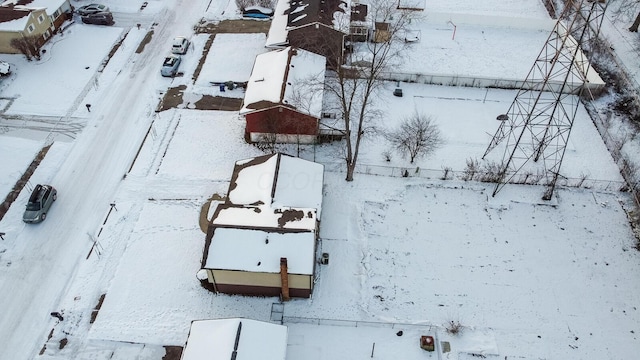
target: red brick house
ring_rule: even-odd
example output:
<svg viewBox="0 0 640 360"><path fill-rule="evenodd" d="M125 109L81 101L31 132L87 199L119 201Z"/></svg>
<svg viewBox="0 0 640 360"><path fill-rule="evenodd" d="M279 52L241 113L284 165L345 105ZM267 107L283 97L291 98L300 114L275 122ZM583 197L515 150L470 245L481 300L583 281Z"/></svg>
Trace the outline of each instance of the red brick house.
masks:
<svg viewBox="0 0 640 360"><path fill-rule="evenodd" d="M318 126L322 111L322 86L325 77L326 61L324 57L311 52L290 47L257 55L245 94L244 103L240 113L245 116L246 122L245 136L249 142L302 143L307 144L318 142Z"/></svg>

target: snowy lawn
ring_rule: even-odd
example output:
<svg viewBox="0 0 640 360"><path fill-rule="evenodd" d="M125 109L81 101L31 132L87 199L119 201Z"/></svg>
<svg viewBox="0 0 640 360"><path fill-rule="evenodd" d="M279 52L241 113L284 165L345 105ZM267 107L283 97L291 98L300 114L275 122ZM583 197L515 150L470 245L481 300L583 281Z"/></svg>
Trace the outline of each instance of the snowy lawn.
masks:
<svg viewBox="0 0 640 360"><path fill-rule="evenodd" d="M123 33L123 28L94 26L79 23L69 26L62 34L58 34L42 48L47 51L38 62L28 62L23 55L15 55L1 54L0 59L12 63L14 68L9 84L2 91L2 98L16 98L5 113L12 114L46 115L51 116L65 116L70 109L75 109L74 104L76 97L92 86L97 77L96 70L102 61L106 60L112 46ZM91 44L90 48L85 44Z"/></svg>
<svg viewBox="0 0 640 360"><path fill-rule="evenodd" d="M627 194L560 188L551 202L540 204L542 187L510 185L491 199L492 184L437 180L444 167L463 171L467 159L481 157L498 124L495 117L506 112L516 91L399 84L405 92L401 99L391 96L396 83L388 83L377 101L387 114L375 125L380 129L394 128L402 117L418 110L434 117L445 137L445 145L429 157L410 165L396 153L388 164L381 154L390 147L377 136L363 144L359 171L396 176L356 175L354 182L345 183L337 143L300 148L302 157L326 164L319 251L330 253L329 265L319 265L313 298L292 300L284 305L284 321L289 327L288 360L384 357L410 359L439 358L418 348L418 337L428 332L450 343L451 350L442 354L443 359L470 360L480 355L495 359L629 359L637 355L640 314L636 308L640 262L622 205L628 203ZM213 194L225 195L234 161L263 154L243 141L244 125L235 113L175 109L155 114L156 103L167 88L183 85L196 90L191 77L208 36L193 36L194 45L183 61L184 76L168 80L159 76L160 60L174 34L163 24L190 30L195 22L179 23L175 19L238 17L234 2L180 5L168 0L150 0L146 12L166 14L145 54L132 53L148 29L131 31L103 73L96 72L123 29L75 25L49 43L44 61L28 63L19 56L0 56L14 64L17 71L2 83L2 104L12 114L86 117L88 126L73 143L56 142L31 179L31 184L56 180L64 191L46 223L27 228L20 220L28 192L27 186L1 223L8 240L0 241L2 305L26 303L24 314L6 311L2 339L8 339L8 350L0 358L14 359L45 346L43 358L93 360L141 358L159 360L165 355L161 345L184 346L191 320L238 317L269 321L274 298L216 295L202 288L197 278L205 239L201 226L201 212ZM474 2L457 0L425 2L427 12L432 13L419 45L427 47L429 72L486 75L526 73L545 38L536 25L547 17L541 2L504 1ZM564 176L619 181L618 171L583 108L579 109L562 169ZM201 80L248 75L250 55L260 51L258 38L229 36L218 41ZM5 170L0 190L6 192L42 145L8 138L12 133L2 136L0 164ZM112 10L137 14L140 4L123 0L109 0ZM223 67L225 54L236 54L233 42L243 39L236 68ZM401 178L393 171L406 168L435 175L429 179L413 176ZM464 326L459 336L447 334L444 327L453 320ZM513 25L486 26L497 17L512 18ZM66 319L62 323L49 316L51 310L61 311ZM195 102L201 94L195 91L185 102ZM146 139L138 154L138 143L148 128ZM296 146L285 146L287 153L296 154ZM94 111L87 113L84 103L94 104ZM93 51L77 51L89 42ZM127 164L133 164L131 171L121 175Z"/></svg>

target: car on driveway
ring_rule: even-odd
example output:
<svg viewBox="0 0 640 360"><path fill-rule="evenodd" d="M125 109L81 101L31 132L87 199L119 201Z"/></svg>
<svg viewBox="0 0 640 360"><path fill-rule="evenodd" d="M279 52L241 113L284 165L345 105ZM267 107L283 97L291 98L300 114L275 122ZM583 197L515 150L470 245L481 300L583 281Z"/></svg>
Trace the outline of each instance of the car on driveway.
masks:
<svg viewBox="0 0 640 360"><path fill-rule="evenodd" d="M98 13L104 12L108 12L109 10L110 9L106 6L101 4L97 4L93 3L95 4L91 4L80 7L76 9L76 13L77 13L82 16Z"/></svg>
<svg viewBox="0 0 640 360"><path fill-rule="evenodd" d="M181 56L174 54L170 54L165 57L161 70L161 75L165 77L172 77L176 75L178 71L179 66L181 62Z"/></svg>
<svg viewBox="0 0 640 360"><path fill-rule="evenodd" d="M184 37L180 36L179 37L175 37L172 44L172 48L171 50L173 54L177 54L182 55L186 54L190 44L189 40Z"/></svg>
<svg viewBox="0 0 640 360"><path fill-rule="evenodd" d="M57 191L53 186L49 185L37 184L31 194L27 204L26 209L23 215L23 221L27 223L37 223L45 220L47 214L52 204L57 198Z"/></svg>
<svg viewBox="0 0 640 360"><path fill-rule="evenodd" d="M114 23L112 14L109 12L103 12L81 16L82 22L86 24L105 25L113 25Z"/></svg>

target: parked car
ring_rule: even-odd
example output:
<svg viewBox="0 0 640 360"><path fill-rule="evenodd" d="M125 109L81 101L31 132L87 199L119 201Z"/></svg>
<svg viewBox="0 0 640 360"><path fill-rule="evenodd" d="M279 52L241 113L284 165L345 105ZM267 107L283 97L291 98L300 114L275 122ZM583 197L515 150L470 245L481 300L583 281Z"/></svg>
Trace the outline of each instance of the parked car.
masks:
<svg viewBox="0 0 640 360"><path fill-rule="evenodd" d="M6 76L10 74L11 72L11 67L9 63L4 61L0 61L0 76Z"/></svg>
<svg viewBox="0 0 640 360"><path fill-rule="evenodd" d="M180 36L179 37L175 37L172 44L172 50L171 50L173 54L178 54L183 55L187 53L188 48L190 44L190 41L184 37Z"/></svg>
<svg viewBox="0 0 640 360"><path fill-rule="evenodd" d="M99 12L101 13L96 13L82 16L81 18L83 23L87 24L104 25L113 25L114 23L112 14L109 12Z"/></svg>
<svg viewBox="0 0 640 360"><path fill-rule="evenodd" d="M172 77L176 75L178 71L179 66L181 62L181 56L174 54L169 54L164 60L161 70L161 75L167 77Z"/></svg>
<svg viewBox="0 0 640 360"><path fill-rule="evenodd" d="M46 219L46 215L54 201L57 199L57 191L53 186L38 184L34 189L30 197L26 206L26 209L23 215L23 221L27 223L37 223Z"/></svg>
<svg viewBox="0 0 640 360"><path fill-rule="evenodd" d="M243 12L243 17L252 18L264 19L272 17L274 13L274 10L272 9L259 6L248 6Z"/></svg>
<svg viewBox="0 0 640 360"><path fill-rule="evenodd" d="M97 4L93 3L95 4L91 4L80 7L76 9L76 13L77 13L82 16L98 13L105 12L109 12L109 8L106 6L101 4Z"/></svg>

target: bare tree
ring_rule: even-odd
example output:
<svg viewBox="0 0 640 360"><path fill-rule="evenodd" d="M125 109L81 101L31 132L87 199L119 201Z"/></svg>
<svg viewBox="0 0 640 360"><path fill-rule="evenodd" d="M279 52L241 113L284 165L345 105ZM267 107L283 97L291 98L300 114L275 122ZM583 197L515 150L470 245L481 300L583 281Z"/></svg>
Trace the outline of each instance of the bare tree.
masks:
<svg viewBox="0 0 640 360"><path fill-rule="evenodd" d="M11 39L10 46L14 48L24 54L27 60L30 61L32 60L32 57L39 61L40 57L38 46L38 38L33 36L25 37Z"/></svg>
<svg viewBox="0 0 640 360"><path fill-rule="evenodd" d="M418 112L415 113L403 119L398 129L389 132L385 135L388 141L401 153L403 157L408 157L413 165L415 159L419 157L428 155L437 149L443 142L440 131L431 117Z"/></svg>
<svg viewBox="0 0 640 360"><path fill-rule="evenodd" d="M236 0L236 5L238 9L242 12L248 7L254 4L254 1L250 0Z"/></svg>
<svg viewBox="0 0 640 360"><path fill-rule="evenodd" d="M627 29L632 32L637 32L640 25L640 0L616 0L614 1L609 1L608 8L612 8L612 16L617 19L621 19L625 21L631 21L631 19L634 19L633 24Z"/></svg>
<svg viewBox="0 0 640 360"><path fill-rule="evenodd" d="M325 89L327 96L331 96L336 99L336 113L340 115L345 123L343 132L345 141L343 156L346 164L346 181L353 181L354 174L363 137L374 129L373 119L380 118L381 112L372 105L375 96L375 92L383 83L383 74L400 61L400 56L406 45L402 36L411 20L417 16L414 11L397 9L397 2L381 0L371 0L369 4L369 15L377 29L371 41L357 44L358 49L344 58L344 53L336 54L335 61L338 65L333 73L328 76Z"/></svg>

